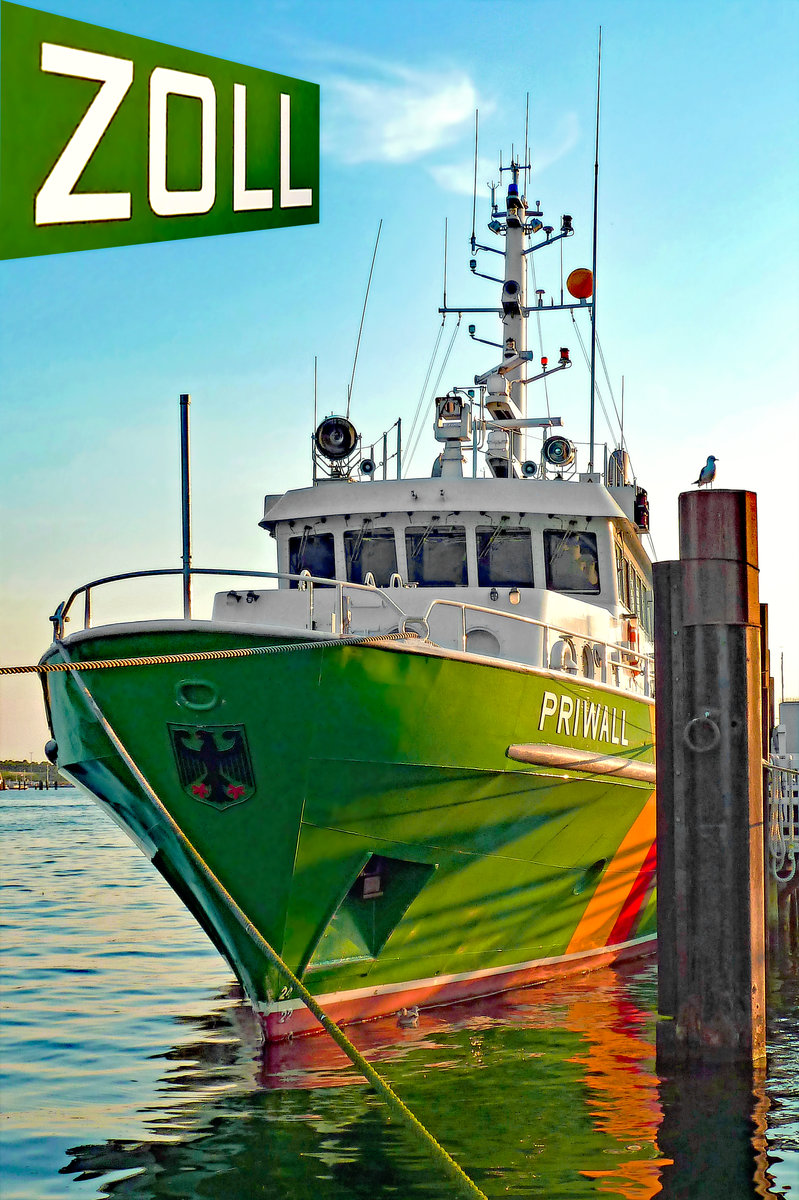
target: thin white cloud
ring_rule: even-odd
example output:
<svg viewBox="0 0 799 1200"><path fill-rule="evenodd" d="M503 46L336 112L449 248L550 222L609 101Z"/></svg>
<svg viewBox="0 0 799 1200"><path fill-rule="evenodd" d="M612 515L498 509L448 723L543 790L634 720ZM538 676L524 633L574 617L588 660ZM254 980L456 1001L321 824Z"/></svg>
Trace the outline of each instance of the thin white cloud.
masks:
<svg viewBox="0 0 799 1200"><path fill-rule="evenodd" d="M547 136L533 141L531 147L531 160L533 175L539 174L570 152L579 141L580 129L578 117L575 112L569 112L559 119L553 131Z"/></svg>
<svg viewBox="0 0 799 1200"><path fill-rule="evenodd" d="M532 178L536 178L555 162L569 153L579 140L580 132L579 122L576 113L569 113L560 119L549 136L537 141L531 148ZM457 162L429 164L427 169L432 178L442 189L462 195L472 195L474 186L474 164L472 158L464 158ZM498 162L493 162L493 172L486 170L486 159L481 155L477 178L478 194L483 196L489 173L497 178ZM484 105L481 109L481 122L484 111L487 115L492 109Z"/></svg>
<svg viewBox="0 0 799 1200"><path fill-rule="evenodd" d="M429 173L437 184L444 190L461 195L472 196L474 185L474 164L465 160L459 163L447 164L435 164L428 166ZM478 191L481 186L481 179L478 173Z"/></svg>
<svg viewBox="0 0 799 1200"><path fill-rule="evenodd" d="M472 124L478 103L477 90L468 75L454 68L422 70L372 61L346 77L340 74L331 75L323 84L323 113L322 142L324 152L349 165L371 162L406 163L417 160L452 143Z"/></svg>

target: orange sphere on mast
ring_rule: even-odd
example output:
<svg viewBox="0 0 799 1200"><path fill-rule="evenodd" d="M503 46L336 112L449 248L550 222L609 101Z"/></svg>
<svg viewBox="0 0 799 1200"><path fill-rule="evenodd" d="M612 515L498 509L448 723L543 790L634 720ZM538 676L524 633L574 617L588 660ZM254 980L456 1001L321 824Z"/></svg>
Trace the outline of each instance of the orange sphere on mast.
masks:
<svg viewBox="0 0 799 1200"><path fill-rule="evenodd" d="M593 275L591 270L587 268L577 268L570 273L567 279L566 284L568 292L576 299L585 300L592 296L593 292Z"/></svg>

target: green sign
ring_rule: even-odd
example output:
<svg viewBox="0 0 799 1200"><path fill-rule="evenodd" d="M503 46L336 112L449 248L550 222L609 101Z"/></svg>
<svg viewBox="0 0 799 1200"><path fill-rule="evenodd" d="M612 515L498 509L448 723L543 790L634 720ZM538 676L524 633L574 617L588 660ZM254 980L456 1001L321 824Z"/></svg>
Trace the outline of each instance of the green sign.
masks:
<svg viewBox="0 0 799 1200"><path fill-rule="evenodd" d="M1 1L0 6L0 258L12 258L315 223L319 220L319 89L317 85Z"/></svg>

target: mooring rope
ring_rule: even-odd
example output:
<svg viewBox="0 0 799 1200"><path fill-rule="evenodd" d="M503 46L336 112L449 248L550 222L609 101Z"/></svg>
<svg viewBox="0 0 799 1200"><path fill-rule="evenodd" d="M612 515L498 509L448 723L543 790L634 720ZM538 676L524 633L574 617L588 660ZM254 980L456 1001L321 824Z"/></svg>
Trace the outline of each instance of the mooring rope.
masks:
<svg viewBox="0 0 799 1200"><path fill-rule="evenodd" d="M95 660L66 660L60 663L13 666L0 666L0 675L41 674L70 671L95 670L205 661L263 655L355 645L372 645L418 637L414 631L382 635L355 635L346 637L263 646L224 649L220 650L189 652L178 654L154 655L126 658Z"/></svg>
<svg viewBox="0 0 799 1200"><path fill-rule="evenodd" d="M418 1119L399 1096L349 1040L341 1028L321 1007L307 989L249 919L206 862L171 815L131 756L101 710L83 680L75 674L74 681L90 709L121 758L158 813L172 831L199 871L224 905L281 976L301 998L310 1011L382 1098L389 1108L427 1149L446 1175L459 1189L462 1195L478 1200L487 1200L486 1196ZM70 664L73 670L82 670L87 664ZM65 651L59 642L58 648L67 663ZM161 656L165 658L181 660L182 656ZM307 643L315 647L322 643Z"/></svg>

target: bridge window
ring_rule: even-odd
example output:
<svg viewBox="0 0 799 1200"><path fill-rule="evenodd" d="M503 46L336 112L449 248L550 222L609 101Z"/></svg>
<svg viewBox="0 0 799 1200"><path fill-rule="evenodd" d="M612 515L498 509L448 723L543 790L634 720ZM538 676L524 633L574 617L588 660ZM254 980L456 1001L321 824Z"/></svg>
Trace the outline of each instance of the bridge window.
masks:
<svg viewBox="0 0 799 1200"><path fill-rule="evenodd" d="M651 590L631 561L624 553L620 545L616 542L616 557L619 599L620 604L630 612L637 616L644 631L651 636L653 631L653 610Z"/></svg>
<svg viewBox="0 0 799 1200"><path fill-rule="evenodd" d="M377 586L382 587L388 586L391 575L397 571L397 559L394 532L392 528L373 528L365 523L361 530L349 530L344 532L344 543L347 579L351 582L362 584L367 573L371 573Z"/></svg>
<svg viewBox="0 0 799 1200"><path fill-rule="evenodd" d="M625 560L623 551L621 545L617 542L615 546L616 569L617 575L617 583L619 602L623 605L628 605L627 596L625 566Z"/></svg>
<svg viewBox="0 0 799 1200"><path fill-rule="evenodd" d="M289 537L289 572L294 575L306 570L313 576L332 579L335 575L334 538L332 533L313 533L307 528L302 535ZM298 580L291 580L290 588L297 588Z"/></svg>
<svg viewBox="0 0 799 1200"><path fill-rule="evenodd" d="M597 594L600 590L597 545L596 535L592 533L557 530L545 530L544 541L547 589L570 593Z"/></svg>
<svg viewBox="0 0 799 1200"><path fill-rule="evenodd" d="M533 586L533 574L531 534L529 529L498 526L478 526L476 530L477 542L478 586L502 585L511 586Z"/></svg>
<svg viewBox="0 0 799 1200"><path fill-rule="evenodd" d="M406 548L408 572L408 581L423 586L465 586L467 582L466 532L464 526L432 524L425 527L407 527L406 532Z"/></svg>

